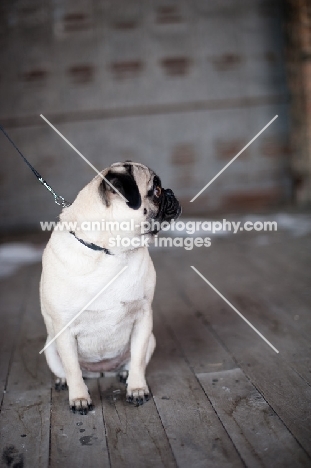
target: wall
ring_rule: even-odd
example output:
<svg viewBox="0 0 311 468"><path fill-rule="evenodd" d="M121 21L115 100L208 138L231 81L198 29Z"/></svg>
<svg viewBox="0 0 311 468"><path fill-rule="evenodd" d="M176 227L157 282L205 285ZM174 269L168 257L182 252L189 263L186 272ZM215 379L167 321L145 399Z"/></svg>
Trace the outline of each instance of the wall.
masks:
<svg viewBox="0 0 311 468"><path fill-rule="evenodd" d="M213 212L262 209L286 202L290 195L288 128L288 94L285 81L281 3L277 0L244 0L114 1L32 0L11 2L7 0L1 3L0 26L1 58L0 121L24 153L48 182L70 202L76 194L95 174L38 116L42 112L99 170L118 160L133 159L149 165L159 173L165 186L170 186L181 200L186 215L199 214L209 215ZM4 137L0 134L1 156L0 229L27 228L38 227L38 220L55 219L59 210L48 193L44 191ZM189 201L276 113L280 116L253 145L193 203Z"/></svg>

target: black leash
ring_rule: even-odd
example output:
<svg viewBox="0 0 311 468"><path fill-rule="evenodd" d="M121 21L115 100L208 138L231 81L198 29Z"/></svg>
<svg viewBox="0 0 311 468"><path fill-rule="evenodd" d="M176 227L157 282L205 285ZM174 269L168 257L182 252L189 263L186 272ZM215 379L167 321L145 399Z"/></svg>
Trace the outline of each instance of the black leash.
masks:
<svg viewBox="0 0 311 468"><path fill-rule="evenodd" d="M52 188L42 177L39 172L35 169L21 152L14 142L9 136L0 124L0 129L10 142L17 151L24 161L28 166L42 185L54 196L54 200L56 204L64 207L68 207L72 205L69 203L61 196L56 194L56 193ZM73 231L70 231L70 234L74 235L74 236L80 243L93 250L98 251L104 251L107 255L112 255L109 250L96 245L92 243L88 243L77 237Z"/></svg>
<svg viewBox="0 0 311 468"><path fill-rule="evenodd" d="M56 194L56 193L52 188L42 177L38 172L29 162L21 152L13 141L9 136L1 125L0 124L0 129L10 142L17 151L24 161L32 171L41 184L54 196L54 200L56 204L61 206L64 207L68 207L72 204L65 201L65 199L61 196Z"/></svg>

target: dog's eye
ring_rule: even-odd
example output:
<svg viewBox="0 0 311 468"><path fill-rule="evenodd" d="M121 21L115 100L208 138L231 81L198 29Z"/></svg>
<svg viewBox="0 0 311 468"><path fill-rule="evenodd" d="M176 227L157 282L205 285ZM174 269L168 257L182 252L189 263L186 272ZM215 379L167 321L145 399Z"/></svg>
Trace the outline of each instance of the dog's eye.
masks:
<svg viewBox="0 0 311 468"><path fill-rule="evenodd" d="M157 186L156 188L155 186L154 192L154 196L158 198L160 197L161 193L162 192L161 187Z"/></svg>

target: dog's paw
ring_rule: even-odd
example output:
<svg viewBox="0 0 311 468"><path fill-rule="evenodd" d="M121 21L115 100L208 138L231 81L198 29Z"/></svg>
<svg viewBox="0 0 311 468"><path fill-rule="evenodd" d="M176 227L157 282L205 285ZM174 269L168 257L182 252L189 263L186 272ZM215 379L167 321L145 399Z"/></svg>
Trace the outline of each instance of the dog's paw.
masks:
<svg viewBox="0 0 311 468"><path fill-rule="evenodd" d="M87 415L88 411L92 411L94 407L93 408L92 402L90 398L77 398L69 401L70 408L73 413L78 413L81 415Z"/></svg>
<svg viewBox="0 0 311 468"><path fill-rule="evenodd" d="M65 378L57 378L55 381L55 390L58 391L65 390L69 387L67 387L67 383Z"/></svg>
<svg viewBox="0 0 311 468"><path fill-rule="evenodd" d="M82 415L87 415L88 411L93 409L92 401L89 393L88 389L83 380L80 382L76 382L76 385L71 387L69 386L69 405L73 413L77 412Z"/></svg>
<svg viewBox="0 0 311 468"><path fill-rule="evenodd" d="M124 371L120 371L117 376L120 383L126 384L128 376L128 374L129 374L127 370L122 370Z"/></svg>
<svg viewBox="0 0 311 468"><path fill-rule="evenodd" d="M147 385L141 388L134 388L130 389L128 386L126 396L126 401L137 406L139 406L146 402L150 399L150 393Z"/></svg>

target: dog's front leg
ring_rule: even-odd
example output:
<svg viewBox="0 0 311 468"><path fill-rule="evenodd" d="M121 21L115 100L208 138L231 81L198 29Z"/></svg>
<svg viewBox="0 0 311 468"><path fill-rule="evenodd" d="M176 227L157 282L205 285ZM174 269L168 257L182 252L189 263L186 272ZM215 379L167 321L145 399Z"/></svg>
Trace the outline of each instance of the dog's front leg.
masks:
<svg viewBox="0 0 311 468"><path fill-rule="evenodd" d="M62 362L65 371L67 383L69 390L69 405L73 412L77 411L81 414L87 414L89 408L91 410L92 402L87 387L82 377L82 372L78 361L77 342L75 337L70 332L67 328L56 340L57 350Z"/></svg>
<svg viewBox="0 0 311 468"><path fill-rule="evenodd" d="M131 355L129 373L127 381L127 401L139 405L143 404L144 400L149 400L149 390L145 378L145 371L148 359L147 358L150 346L150 342L154 343L154 338L152 334L152 311L150 306L148 306L141 316L135 321L131 337Z"/></svg>

